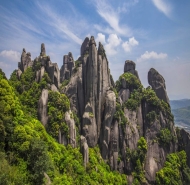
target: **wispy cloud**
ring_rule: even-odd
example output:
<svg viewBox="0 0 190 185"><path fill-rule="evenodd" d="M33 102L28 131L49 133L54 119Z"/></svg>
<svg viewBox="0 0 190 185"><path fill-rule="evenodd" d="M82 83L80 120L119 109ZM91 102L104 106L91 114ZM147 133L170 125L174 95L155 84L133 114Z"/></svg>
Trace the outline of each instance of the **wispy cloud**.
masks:
<svg viewBox="0 0 190 185"><path fill-rule="evenodd" d="M130 37L132 38L129 38L129 40L123 43L122 46L125 52L131 52L131 51L133 47L138 45L139 43L134 37Z"/></svg>
<svg viewBox="0 0 190 185"><path fill-rule="evenodd" d="M17 63L20 59L20 53L16 51L10 50L4 50L0 52L0 56L13 61L17 61Z"/></svg>
<svg viewBox="0 0 190 185"><path fill-rule="evenodd" d="M129 11L130 7L134 6L135 5L140 1L138 0L127 0L129 1L124 1L124 3L123 3L117 8L117 12L120 13L125 13Z"/></svg>
<svg viewBox="0 0 190 185"><path fill-rule="evenodd" d="M47 24L54 28L56 28L58 32L63 33L65 34L75 42L80 45L82 43L82 39L79 38L69 27L71 26L67 19L67 18L64 17L59 15L52 9L47 5L41 4L37 3L38 7L40 8L43 13L43 14L47 15L44 17L48 17L48 21L47 19L45 20Z"/></svg>
<svg viewBox="0 0 190 185"><path fill-rule="evenodd" d="M152 0L153 4L155 5L157 9L163 13L168 17L171 17L172 10L172 6L167 2L163 0Z"/></svg>
<svg viewBox="0 0 190 185"><path fill-rule="evenodd" d="M137 60L137 62L140 62L152 59L163 59L167 58L167 54L165 53L158 53L154 51L148 52L147 50L145 53L140 56Z"/></svg>
<svg viewBox="0 0 190 185"><path fill-rule="evenodd" d="M115 32L119 34L128 36L131 35L131 29L125 25L126 26L122 25L122 27L119 22L120 19L119 14L110 4L110 3L105 0L96 0L95 3L96 9L98 13L109 25Z"/></svg>

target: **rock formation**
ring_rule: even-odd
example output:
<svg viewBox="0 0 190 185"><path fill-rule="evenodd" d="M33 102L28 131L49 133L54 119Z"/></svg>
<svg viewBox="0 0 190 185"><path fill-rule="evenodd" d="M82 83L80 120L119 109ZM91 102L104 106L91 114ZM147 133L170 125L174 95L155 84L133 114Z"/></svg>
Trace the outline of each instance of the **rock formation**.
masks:
<svg viewBox="0 0 190 185"><path fill-rule="evenodd" d="M157 71L153 68L151 68L148 73L148 83L152 86L153 90L157 93L156 94L160 99L165 101L169 106L169 99L166 92L166 87L164 77L163 79L162 75L159 74L158 71Z"/></svg>
<svg viewBox="0 0 190 185"><path fill-rule="evenodd" d="M136 64L132 61L130 60L126 60L125 62L124 69L124 73L129 72L133 74L134 75L139 79L138 72L134 69L136 68Z"/></svg>
<svg viewBox="0 0 190 185"><path fill-rule="evenodd" d="M18 67L23 73L29 66L30 68L33 64L33 62L31 60L31 56L30 52L26 53L26 51L24 47L22 53L21 58L21 62L18 63Z"/></svg>
<svg viewBox="0 0 190 185"><path fill-rule="evenodd" d="M93 36L89 39L87 36L81 46L81 55L75 64L71 51L63 57L63 64L60 71L57 64L51 62L50 57L46 55L45 44L41 45L41 54L32 62L29 54L24 49L21 58L17 75L20 78L23 72L29 67L33 67L36 71L36 82L40 82L46 72L51 80L48 87L53 91L59 91L66 94L70 101L70 110L64 113L66 123L68 127L68 137L59 129L58 142L65 145L70 144L73 148L78 146L76 136L78 131L80 136L80 149L83 156L85 168L89 160L89 147L99 146L101 153L103 159L108 162L112 170L116 170L129 176L129 182L133 181L132 177L136 166L132 155L139 152L138 143L141 138L145 138L147 145L147 149L142 166L143 170L145 171L146 183L154 184L156 172L162 168L168 154L184 149L187 153L188 164L190 167L190 136L184 130L180 130L177 137L170 109L169 105L169 101L166 90L165 80L155 69L151 68L148 73L148 81L151 87L143 90L136 68L136 64L130 60L126 60L124 66L124 76L126 73L126 78L121 76L118 88L114 83L110 73L108 62L104 48L101 43L96 48L96 43ZM45 127L48 123L48 115L47 111L48 99L48 90L44 88L38 103L38 118ZM173 138L177 138L174 143L174 139L168 141L166 145L160 143L159 136L164 129L169 131ZM150 91L157 96L152 99L157 102L153 102L144 92L148 93ZM77 115L80 121L77 127L73 117L73 112ZM68 84L59 90L60 85L64 80L68 80ZM136 86L130 85L132 79L136 84ZM167 104L160 108L165 101ZM130 107L131 104L135 105L135 107Z"/></svg>
<svg viewBox="0 0 190 185"><path fill-rule="evenodd" d="M69 52L68 55L64 55L63 60L63 65L60 70L60 82L63 82L65 80L69 80L73 72L74 66L75 68L75 63L71 52Z"/></svg>

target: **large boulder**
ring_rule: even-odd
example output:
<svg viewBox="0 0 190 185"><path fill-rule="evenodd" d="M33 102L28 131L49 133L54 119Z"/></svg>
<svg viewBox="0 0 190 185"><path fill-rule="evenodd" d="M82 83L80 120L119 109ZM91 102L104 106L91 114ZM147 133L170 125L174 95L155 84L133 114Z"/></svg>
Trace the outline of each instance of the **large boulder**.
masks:
<svg viewBox="0 0 190 185"><path fill-rule="evenodd" d="M155 92L159 99L164 100L169 106L169 99L167 95L165 81L162 75L159 74L158 71L157 71L153 68L151 68L148 73L148 82L149 84Z"/></svg>
<svg viewBox="0 0 190 185"><path fill-rule="evenodd" d="M125 62L124 69L124 73L129 72L133 74L134 75L139 79L138 72L134 69L136 68L136 64L132 61L130 60L126 60Z"/></svg>

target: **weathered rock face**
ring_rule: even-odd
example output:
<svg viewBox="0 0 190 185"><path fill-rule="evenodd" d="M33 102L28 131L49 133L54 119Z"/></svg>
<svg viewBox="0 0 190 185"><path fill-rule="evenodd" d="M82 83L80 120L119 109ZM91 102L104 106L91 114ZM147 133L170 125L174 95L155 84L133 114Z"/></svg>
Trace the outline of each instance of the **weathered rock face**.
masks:
<svg viewBox="0 0 190 185"><path fill-rule="evenodd" d="M103 159L107 160L109 156L110 146L111 143L112 149L113 150L111 153L113 160L112 159L113 168L117 168L116 167L115 161L117 161L118 151L118 128L111 128L113 117L116 107L116 97L114 92L112 91L107 91L105 99L104 117L102 125L102 132L100 138L102 139L100 140L102 145L101 147L102 155ZM118 124L117 123L113 123L114 126Z"/></svg>
<svg viewBox="0 0 190 185"><path fill-rule="evenodd" d="M85 137L81 135L80 140L80 150L83 156L84 165L86 168L86 166L89 161L89 150L87 142Z"/></svg>
<svg viewBox="0 0 190 185"><path fill-rule="evenodd" d="M153 90L157 93L156 94L160 99L165 101L169 106L169 99L166 92L166 87L164 78L153 68L151 68L148 73L148 83L152 86Z"/></svg>
<svg viewBox="0 0 190 185"><path fill-rule="evenodd" d="M97 52L95 41L93 35L90 40L87 37L84 41L81 47L81 56L79 59L81 63L77 69L77 71L71 78L69 83L64 91L67 95L71 101L71 107L80 117L82 121L81 130L82 134L85 136L89 147L94 147L97 143L100 136L100 131L102 119L104 108L105 99L107 91L111 86L110 74L109 70L108 63L103 47L100 42Z"/></svg>
<svg viewBox="0 0 190 185"><path fill-rule="evenodd" d="M33 64L33 62L31 60L31 56L30 52L26 53L26 51L24 47L23 50L21 57L21 62L18 63L18 67L23 73L29 66L30 68Z"/></svg>
<svg viewBox="0 0 190 185"><path fill-rule="evenodd" d="M60 74L60 82L63 82L65 80L69 80L72 74L73 74L73 70L75 66L75 63L71 52L69 52L68 55L64 55L63 60L63 66L61 67Z"/></svg>
<svg viewBox="0 0 190 185"><path fill-rule="evenodd" d="M69 112L68 110L65 114L65 119L67 126L68 124L69 130L69 135L68 144L70 144L74 149L77 145L76 144L76 131L75 122L73 118L71 116L72 114L71 109Z"/></svg>

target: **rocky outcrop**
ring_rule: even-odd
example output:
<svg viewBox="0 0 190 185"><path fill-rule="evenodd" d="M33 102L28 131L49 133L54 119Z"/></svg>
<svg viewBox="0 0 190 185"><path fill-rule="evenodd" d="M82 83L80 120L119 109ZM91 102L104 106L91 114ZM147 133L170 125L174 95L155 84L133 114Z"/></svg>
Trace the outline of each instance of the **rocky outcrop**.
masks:
<svg viewBox="0 0 190 185"><path fill-rule="evenodd" d="M81 56L84 56L82 55L88 54L89 50L89 41L90 41L88 37L87 36L81 46Z"/></svg>
<svg viewBox="0 0 190 185"><path fill-rule="evenodd" d="M125 62L124 69L124 73L129 72L133 74L134 75L139 79L138 72L134 69L136 68L136 64L132 61L130 60L126 60Z"/></svg>
<svg viewBox="0 0 190 185"><path fill-rule="evenodd" d="M23 73L29 66L30 68L33 64L32 59L31 61L31 56L30 52L26 53L26 51L24 47L22 53L21 58L21 62L18 63L18 67Z"/></svg>
<svg viewBox="0 0 190 185"><path fill-rule="evenodd" d="M41 96L38 102L38 118L42 123L45 127L48 122L48 115L47 110L48 112L47 108L48 110L48 91L47 89L43 89L42 92Z"/></svg>
<svg viewBox="0 0 190 185"><path fill-rule="evenodd" d="M151 68L148 73L148 80L149 86L150 84L152 88L156 93L156 94L160 99L165 101L169 106L169 99L166 92L166 87L164 77L163 79L162 75L159 74L158 71L157 71L153 68Z"/></svg>
<svg viewBox="0 0 190 185"><path fill-rule="evenodd" d="M71 77L73 73L73 70L75 66L75 63L71 52L69 52L68 55L64 55L63 60L63 65L60 70L60 82L63 82L65 80L69 80Z"/></svg>
<svg viewBox="0 0 190 185"><path fill-rule="evenodd" d="M43 56L41 57L46 56L45 44L43 42L41 45L41 49L40 56Z"/></svg>
<svg viewBox="0 0 190 185"><path fill-rule="evenodd" d="M78 114L82 121L81 128L81 132L86 138L89 147L94 147L97 143L100 136L100 131L102 119L104 108L105 99L107 90L111 87L110 73L109 70L108 63L103 46L99 43L98 51L96 48L96 44L93 35L90 40L87 37L84 41L81 47L81 57L79 57L80 63L81 63L74 74L72 76L69 83L63 91L69 98L71 102L71 108Z"/></svg>
<svg viewBox="0 0 190 185"><path fill-rule="evenodd" d="M46 56L45 44L42 43L41 45L41 49L40 56L36 58L35 58L33 67L36 68L36 80L37 82L41 81L42 78L45 72L47 73L51 80L51 83L55 85L58 89L60 85L60 71L58 66L57 63L52 63L49 56Z"/></svg>
<svg viewBox="0 0 190 185"><path fill-rule="evenodd" d="M50 78L52 83L55 84L55 85L58 89L60 85L60 73L57 63L53 63L50 61L48 61L46 66L45 67L46 70Z"/></svg>

